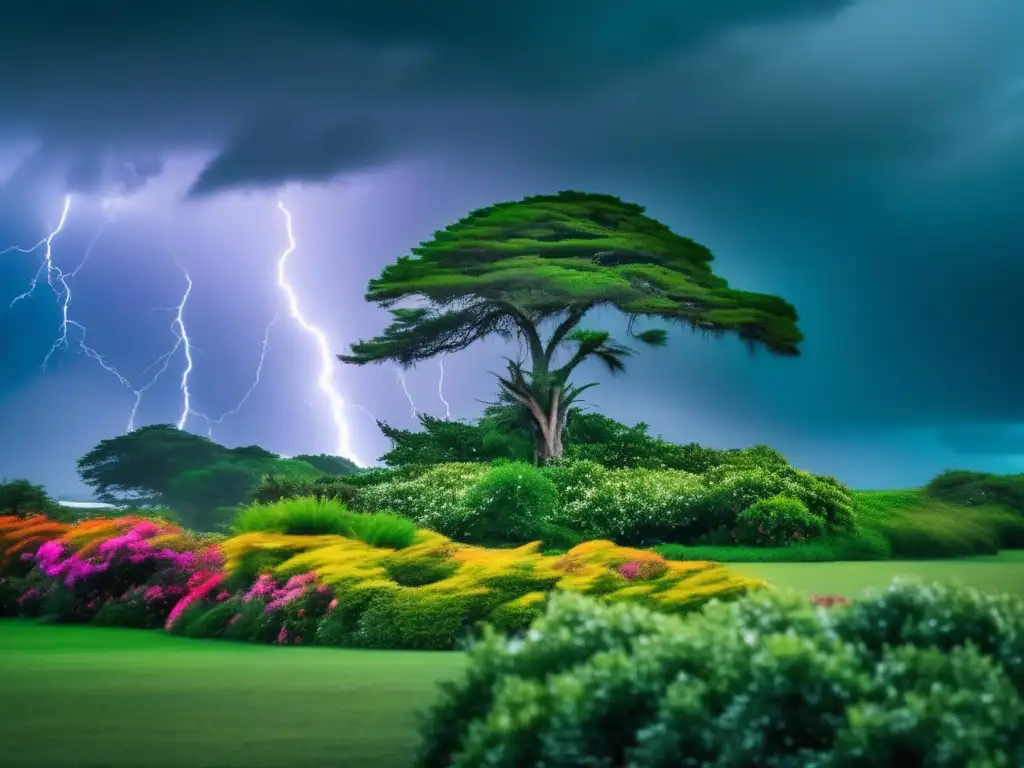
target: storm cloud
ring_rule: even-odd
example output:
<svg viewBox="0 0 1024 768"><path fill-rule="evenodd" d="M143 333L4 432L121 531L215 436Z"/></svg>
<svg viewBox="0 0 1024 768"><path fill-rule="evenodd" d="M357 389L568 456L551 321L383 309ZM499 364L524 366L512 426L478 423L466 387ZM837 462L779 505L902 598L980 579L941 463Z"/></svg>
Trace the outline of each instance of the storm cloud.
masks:
<svg viewBox="0 0 1024 768"><path fill-rule="evenodd" d="M920 434L919 450L1010 455L1017 444L988 440L999 450L965 451L964 429L983 424L990 435L1024 420L1024 358L1017 350L1024 256L1024 6L1017 0L796 0L701 3L666 0L629 4L608 0L484 2L290 2L65 3L39 0L1 11L0 71L16 74L0 79L0 143L29 142L35 147L3 182L0 230L24 230L29 216L42 217L40 178L73 190L138 192L180 157L201 157L180 191L200 205L237 190L269 190L293 182L330 196L332 182L411 164L418 176L381 195L377 215L389 222L379 255L359 256L362 280L453 216L501 198L573 187L613 193L647 206L652 215L713 248L719 271L738 287L779 293L797 305L807 340L801 360L750 359L738 345L678 337L666 353L637 355L628 377L603 383L599 404L614 415L645 420L674 439L768 441L813 458L816 444L843 445L884 462L901 451L892 435ZM381 328L381 316L346 305L338 324L365 338ZM467 352L474 368L494 368L485 350ZM953 459L945 455L914 464L924 474ZM648 395L646 412L634 399L638 381ZM476 379L466 398L487 395Z"/></svg>

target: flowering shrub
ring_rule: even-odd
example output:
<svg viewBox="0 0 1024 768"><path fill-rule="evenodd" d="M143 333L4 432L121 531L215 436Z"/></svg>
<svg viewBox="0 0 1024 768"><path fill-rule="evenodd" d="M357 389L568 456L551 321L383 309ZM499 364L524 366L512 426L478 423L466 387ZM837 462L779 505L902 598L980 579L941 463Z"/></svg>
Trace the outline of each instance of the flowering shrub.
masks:
<svg viewBox="0 0 1024 768"><path fill-rule="evenodd" d="M412 479L399 479L360 488L356 501L360 509L370 512L392 512L413 521L418 528L425 528L458 538L469 532L463 500L470 487L488 471L487 465L463 463L438 464Z"/></svg>
<svg viewBox="0 0 1024 768"><path fill-rule="evenodd" d="M803 502L789 497L776 496L756 502L739 514L733 531L736 542L743 545L763 547L768 546L780 546L809 540L820 537L824 533L825 525L824 520L814 515L810 514Z"/></svg>
<svg viewBox="0 0 1024 768"><path fill-rule="evenodd" d="M70 528L67 524L53 521L39 514L24 518L9 516L0 516L0 575L25 576L32 567L31 559L40 545L67 532Z"/></svg>
<svg viewBox="0 0 1024 768"><path fill-rule="evenodd" d="M554 590L578 591L612 601L640 600L666 612L687 612L714 598L728 600L762 586L760 582L736 576L714 563L668 562L649 552L619 547L607 541L590 541L561 556L540 555L537 543L513 549L492 549L456 544L435 533L421 532L418 542L399 551L376 548L342 537L292 537L270 534L247 534L224 542L228 573L250 561L261 550L293 553L255 581L244 596L249 602L262 601L265 606L297 586L279 585L280 580L314 572L318 582L331 588L338 607L323 617L315 637L318 643L372 647L446 649L454 647L479 621L490 621L520 627L542 608L543 600L518 601L528 594L546 595ZM235 621L251 635L266 638L267 622L250 607ZM437 579L408 586L400 578L409 572L408 564L428 561ZM631 562L636 564L638 578L634 579L616 570ZM308 629L299 635L308 642Z"/></svg>
<svg viewBox="0 0 1024 768"><path fill-rule="evenodd" d="M632 768L674 768L678 766L915 766L1024 765L1024 601L1018 598L991 598L963 589L900 584L847 606L825 610L802 598L771 594L707 608L703 614L686 618L659 615L640 605L608 606L570 593L551 597L545 614L524 634L510 639L490 631L470 649L468 669L461 681L447 687L425 723L418 764L421 768L546 765L614 765ZM990 633L987 646L972 642L982 632ZM909 616L895 612L913 606Z"/></svg>
<svg viewBox="0 0 1024 768"><path fill-rule="evenodd" d="M551 470L561 494L561 510L556 522L581 532L587 538L608 538L624 544L651 544L661 541L685 541L699 534L700 521L698 517L699 503L706 491L700 476L678 471L637 469L605 470L590 463L580 467L571 466Z"/></svg>

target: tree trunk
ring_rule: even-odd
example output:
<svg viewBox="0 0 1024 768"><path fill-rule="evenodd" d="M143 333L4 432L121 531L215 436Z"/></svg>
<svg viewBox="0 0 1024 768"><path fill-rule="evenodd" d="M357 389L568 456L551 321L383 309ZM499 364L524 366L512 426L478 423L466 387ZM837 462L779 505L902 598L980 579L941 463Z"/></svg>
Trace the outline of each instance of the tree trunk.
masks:
<svg viewBox="0 0 1024 768"><path fill-rule="evenodd" d="M565 415L561 400L561 388L555 388L552 392L547 408L534 400L528 406L534 421L535 463L539 465L543 465L563 457L563 433L565 425Z"/></svg>

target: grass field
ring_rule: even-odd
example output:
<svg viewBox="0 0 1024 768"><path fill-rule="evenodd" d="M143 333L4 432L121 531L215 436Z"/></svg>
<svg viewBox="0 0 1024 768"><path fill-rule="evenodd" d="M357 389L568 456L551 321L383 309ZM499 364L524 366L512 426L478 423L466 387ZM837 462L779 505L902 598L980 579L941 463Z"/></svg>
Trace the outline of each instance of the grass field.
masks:
<svg viewBox="0 0 1024 768"><path fill-rule="evenodd" d="M796 563L768 562L732 564L730 570L765 580L778 587L794 589L809 593L842 595L854 598L865 589L885 586L898 576L913 576L924 580L945 582L958 581L967 586L990 592L1005 592L1024 596L1024 550L1003 551L997 555L948 560Z"/></svg>
<svg viewBox="0 0 1024 768"><path fill-rule="evenodd" d="M5 619L0 625L0 763L7 768L230 768L264 768L340 766L391 768L408 767L416 739L417 713L430 703L439 681L457 676L464 658L456 653L385 652L311 648L283 648L180 639L156 632L76 626L51 626Z"/></svg>

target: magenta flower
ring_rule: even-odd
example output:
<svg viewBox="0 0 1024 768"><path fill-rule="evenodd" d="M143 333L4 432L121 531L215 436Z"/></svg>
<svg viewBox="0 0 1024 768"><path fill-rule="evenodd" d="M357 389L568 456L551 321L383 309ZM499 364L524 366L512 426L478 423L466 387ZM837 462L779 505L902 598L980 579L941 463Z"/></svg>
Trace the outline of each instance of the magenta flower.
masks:
<svg viewBox="0 0 1024 768"><path fill-rule="evenodd" d="M211 575L204 574L205 580L195 586L175 604L170 613L165 624L165 629L170 630L174 624L189 606L204 599L218 587L225 578L223 572ZM195 574L193 578L199 574Z"/></svg>
<svg viewBox="0 0 1024 768"><path fill-rule="evenodd" d="M288 631L286 627L282 627L277 636L276 643L283 645L288 643L289 635Z"/></svg>

